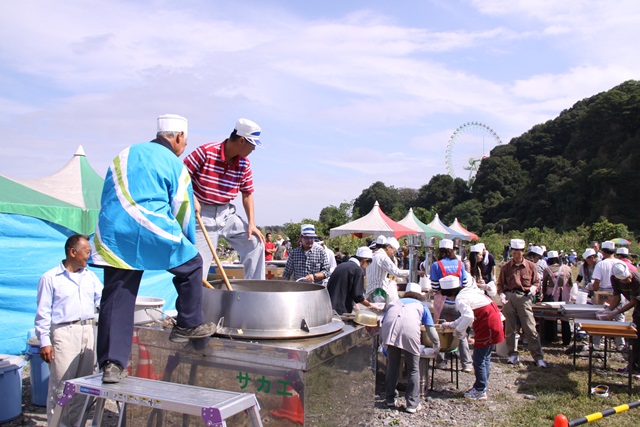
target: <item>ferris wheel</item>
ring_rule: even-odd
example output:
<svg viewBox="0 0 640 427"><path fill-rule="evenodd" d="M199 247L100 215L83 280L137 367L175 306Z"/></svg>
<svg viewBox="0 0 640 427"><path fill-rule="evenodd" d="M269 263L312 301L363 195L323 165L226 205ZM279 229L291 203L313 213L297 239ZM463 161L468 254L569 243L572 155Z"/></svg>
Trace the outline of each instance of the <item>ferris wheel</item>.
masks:
<svg viewBox="0 0 640 427"><path fill-rule="evenodd" d="M475 175L479 167L481 162L488 154L493 147L502 143L501 139L494 130L484 123L478 122L468 122L458 127L451 136L447 146L446 155L446 165L448 174L454 178L459 177L467 180L468 185L471 186L475 180Z"/></svg>

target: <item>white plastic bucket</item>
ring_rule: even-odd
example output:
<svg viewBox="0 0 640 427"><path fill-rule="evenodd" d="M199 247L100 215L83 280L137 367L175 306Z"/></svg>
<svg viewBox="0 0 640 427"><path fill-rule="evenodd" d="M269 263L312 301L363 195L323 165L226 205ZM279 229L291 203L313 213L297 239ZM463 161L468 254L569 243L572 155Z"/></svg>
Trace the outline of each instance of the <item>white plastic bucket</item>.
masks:
<svg viewBox="0 0 640 427"><path fill-rule="evenodd" d="M165 303L163 299L154 297L138 296L136 299L134 314L134 324L141 324L153 322L155 317L157 319L161 317L160 311L161 311ZM150 316L146 309L152 309L155 313L152 312Z"/></svg>
<svg viewBox="0 0 640 427"><path fill-rule="evenodd" d="M576 304L587 304L587 300L588 294L587 292L579 291L576 296Z"/></svg>

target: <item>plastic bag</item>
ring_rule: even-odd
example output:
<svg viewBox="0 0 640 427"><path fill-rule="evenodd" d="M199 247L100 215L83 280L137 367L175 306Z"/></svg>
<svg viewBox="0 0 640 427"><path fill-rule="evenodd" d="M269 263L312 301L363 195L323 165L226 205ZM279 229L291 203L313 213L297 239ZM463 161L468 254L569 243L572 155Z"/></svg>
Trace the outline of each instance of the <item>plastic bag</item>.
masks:
<svg viewBox="0 0 640 427"><path fill-rule="evenodd" d="M576 301L579 290L577 282L574 282L571 288L570 293L570 300L572 301Z"/></svg>
<svg viewBox="0 0 640 427"><path fill-rule="evenodd" d="M386 302L388 295L386 291L382 288L377 288L373 291L372 296L373 302L380 303L378 302L384 303Z"/></svg>
<svg viewBox="0 0 640 427"><path fill-rule="evenodd" d="M423 292L429 292L432 290L432 286L430 281L428 277L426 275L419 278L419 285L420 285Z"/></svg>
<svg viewBox="0 0 640 427"><path fill-rule="evenodd" d="M388 294L386 303L390 303L399 299L397 283L393 280L392 280L388 282L387 294Z"/></svg>

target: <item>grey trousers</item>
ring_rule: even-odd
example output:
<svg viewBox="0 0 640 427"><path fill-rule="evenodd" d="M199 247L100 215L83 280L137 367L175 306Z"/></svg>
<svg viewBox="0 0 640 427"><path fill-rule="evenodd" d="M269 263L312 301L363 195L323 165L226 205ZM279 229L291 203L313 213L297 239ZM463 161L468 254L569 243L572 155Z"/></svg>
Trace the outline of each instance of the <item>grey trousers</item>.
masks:
<svg viewBox="0 0 640 427"><path fill-rule="evenodd" d="M458 350L461 366L462 364L462 369L469 369L473 367L472 357L467 339L466 338L459 341ZM440 317L448 322L454 321L460 317L460 312L456 309L455 304L449 304L445 303L441 312ZM441 363L446 361L446 353L440 352L437 357L436 363Z"/></svg>
<svg viewBox="0 0 640 427"><path fill-rule="evenodd" d="M400 373L402 358L401 356L404 355L407 371L407 386L405 394L407 408L416 408L420 402L420 374L419 369L420 359L420 355L414 355L404 350L394 346L387 346L387 368L385 380L385 397L387 403L393 403L397 394L396 389Z"/></svg>
<svg viewBox="0 0 640 427"><path fill-rule="evenodd" d="M237 251L244 268L244 278L251 280L265 280L265 262L264 258L265 252L263 243L253 234L249 240L247 222L235 214L235 206L231 204L221 205L209 205L201 204L201 215L203 223L214 248L217 247L219 237L223 237L233 249ZM199 224L196 223L196 246L203 260L203 278L206 279L213 259L213 255L207 243Z"/></svg>

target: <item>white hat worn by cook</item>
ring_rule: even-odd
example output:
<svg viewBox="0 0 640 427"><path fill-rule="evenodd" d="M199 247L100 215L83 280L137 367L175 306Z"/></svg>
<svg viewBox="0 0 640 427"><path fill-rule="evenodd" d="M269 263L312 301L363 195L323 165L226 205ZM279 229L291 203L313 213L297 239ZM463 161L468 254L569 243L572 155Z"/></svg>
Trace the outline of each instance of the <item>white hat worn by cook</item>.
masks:
<svg viewBox="0 0 640 427"><path fill-rule="evenodd" d="M484 251L486 248L484 243L477 243L476 246L479 250L479 252Z"/></svg>
<svg viewBox="0 0 640 427"><path fill-rule="evenodd" d="M621 254L628 255L629 253L629 252L628 248L624 247L620 247L616 249L616 254Z"/></svg>
<svg viewBox="0 0 640 427"><path fill-rule="evenodd" d="M263 147L260 139L261 129L259 125L252 121L244 118L240 118L237 122L235 128L236 134L245 138L249 142L255 146Z"/></svg>
<svg viewBox="0 0 640 427"><path fill-rule="evenodd" d="M386 240L386 243L391 246L395 249L397 250L400 246L399 243L395 237L391 237Z"/></svg>
<svg viewBox="0 0 640 427"><path fill-rule="evenodd" d="M173 114L164 114L157 117L157 132L184 132L186 141L188 134L188 120L184 117L179 115Z"/></svg>
<svg viewBox="0 0 640 427"><path fill-rule="evenodd" d="M543 249L539 246L531 246L529 249L529 253L533 253L538 255L543 257L544 253Z"/></svg>
<svg viewBox="0 0 640 427"><path fill-rule="evenodd" d="M606 242L602 242L601 249L606 249L612 251L615 249L615 243L612 241L604 241Z"/></svg>
<svg viewBox="0 0 640 427"><path fill-rule="evenodd" d="M411 282L406 285L405 292L414 292L420 294L422 293L422 289L420 285L417 283Z"/></svg>
<svg viewBox="0 0 640 427"><path fill-rule="evenodd" d="M585 251L582 255L583 259L587 259L588 257L596 255L595 249L589 248L585 250Z"/></svg>
<svg viewBox="0 0 640 427"><path fill-rule="evenodd" d="M312 224L303 224L301 227L301 235L304 237L317 237L317 235L315 231L315 226Z"/></svg>
<svg viewBox="0 0 640 427"><path fill-rule="evenodd" d="M439 280L439 284L441 289L455 289L459 287L460 287L460 279L459 277L450 275L451 276L446 276L440 279Z"/></svg>
<svg viewBox="0 0 640 427"><path fill-rule="evenodd" d="M547 253L547 257L551 259L552 258L558 258L559 255L557 251L548 251Z"/></svg>
<svg viewBox="0 0 640 427"><path fill-rule="evenodd" d="M525 244L524 240L520 239L511 239L510 244L511 249L522 250L524 250L525 246Z"/></svg>
<svg viewBox="0 0 640 427"><path fill-rule="evenodd" d="M379 245L383 245L387 244L387 238L383 235L379 235L375 242L375 243Z"/></svg>
<svg viewBox="0 0 640 427"><path fill-rule="evenodd" d="M364 246L366 247L358 247L356 251L356 257L371 259L373 255L372 250L368 247Z"/></svg>
<svg viewBox="0 0 640 427"><path fill-rule="evenodd" d="M449 239L441 239L439 243L439 248L453 249L453 240Z"/></svg>
<svg viewBox="0 0 640 427"><path fill-rule="evenodd" d="M480 253L482 250L478 243L477 245L472 245L469 250L470 253Z"/></svg>
<svg viewBox="0 0 640 427"><path fill-rule="evenodd" d="M617 279L621 280L625 279L631 275L630 271L628 267L625 263L621 262L617 262L612 268L612 273Z"/></svg>

